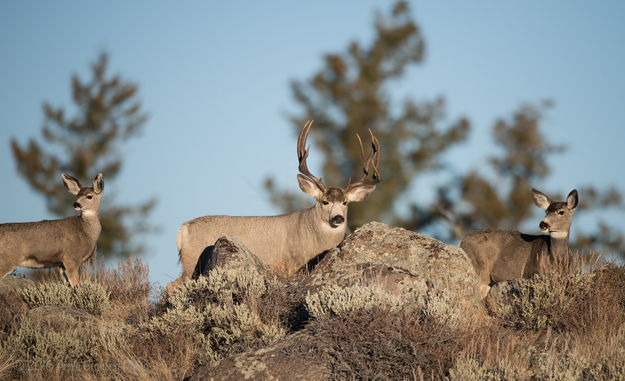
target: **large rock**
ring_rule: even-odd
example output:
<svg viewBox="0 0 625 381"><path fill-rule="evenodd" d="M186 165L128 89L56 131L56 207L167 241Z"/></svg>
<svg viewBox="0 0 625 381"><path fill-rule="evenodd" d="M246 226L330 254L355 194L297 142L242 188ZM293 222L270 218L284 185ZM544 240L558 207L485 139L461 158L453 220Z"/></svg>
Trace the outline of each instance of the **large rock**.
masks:
<svg viewBox="0 0 625 381"><path fill-rule="evenodd" d="M459 248L402 228L393 227L377 222L371 222L358 229L344 240L339 246L328 253L304 282L311 290L333 283L343 287L359 284L365 285L374 284L381 286L389 293L396 295L410 293L405 296L415 296L420 303L429 295L444 294L446 299L466 312L480 307L477 278L474 269L464 251Z"/></svg>
<svg viewBox="0 0 625 381"><path fill-rule="evenodd" d="M302 380L313 381L330 379L330 370L313 355L304 352L298 349L304 347L305 342L312 339L307 332L297 332L273 345L259 350L246 352L229 357L223 360L215 367L201 367L196 370L190 380L195 381L223 381L230 380L234 381L245 380L272 380L279 381Z"/></svg>
<svg viewBox="0 0 625 381"><path fill-rule="evenodd" d="M238 268L253 269L262 275L274 275L273 269L262 261L237 239L228 237L221 237L215 243L212 249L204 252L200 257L194 273L196 275L202 275L209 276L210 271L216 268L225 270Z"/></svg>

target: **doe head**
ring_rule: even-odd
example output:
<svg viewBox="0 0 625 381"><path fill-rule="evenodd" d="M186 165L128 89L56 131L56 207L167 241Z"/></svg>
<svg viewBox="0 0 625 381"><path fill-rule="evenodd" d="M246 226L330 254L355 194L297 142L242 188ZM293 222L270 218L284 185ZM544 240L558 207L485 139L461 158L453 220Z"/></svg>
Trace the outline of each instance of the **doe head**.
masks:
<svg viewBox="0 0 625 381"><path fill-rule="evenodd" d="M92 214L97 214L104 187L103 178L102 174L100 173L94 178L92 187L83 187L77 179L64 173L62 175L63 183L70 193L76 196L75 202L73 204L74 209L81 212L81 214L87 215Z"/></svg>
<svg viewBox="0 0 625 381"><path fill-rule="evenodd" d="M564 202L554 202L547 196L541 192L532 188L532 197L536 205L545 210L546 215L539 224L540 229L546 233L550 233L553 237L560 238L568 237L573 215L578 204L578 193L575 189L570 192Z"/></svg>

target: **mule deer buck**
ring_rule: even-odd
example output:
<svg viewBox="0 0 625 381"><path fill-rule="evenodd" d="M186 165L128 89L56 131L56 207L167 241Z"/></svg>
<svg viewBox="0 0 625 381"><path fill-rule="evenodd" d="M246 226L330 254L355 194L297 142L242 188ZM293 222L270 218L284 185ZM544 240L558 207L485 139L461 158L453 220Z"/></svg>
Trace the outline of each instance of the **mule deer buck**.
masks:
<svg viewBox="0 0 625 381"><path fill-rule="evenodd" d="M192 276L200 257L205 251L210 250L218 238L226 236L238 239L265 263L277 270L292 274L320 254L337 246L345 237L347 222L347 203L364 200L374 190L381 177L379 173L380 147L378 140L369 129L372 145L372 152L366 156L360 138L357 133L363 159L364 176L354 183L349 182L344 188L326 187L320 178L315 177L308 169L306 161L310 147L304 147L313 121L309 121L300 132L297 145L300 172L297 176L300 189L316 199L315 205L311 208L277 216L207 216L196 218L181 225L177 237L177 246L182 267L182 276L167 287L167 293L185 279ZM369 168L372 163L372 177L368 178Z"/></svg>
<svg viewBox="0 0 625 381"><path fill-rule="evenodd" d="M94 253L101 228L98 216L98 211L104 185L101 172L93 181L93 187L82 187L79 181L73 177L63 173L62 178L65 186L71 194L77 196L73 205L75 210L80 211L80 215L57 220L45 220L36 222L0 224L0 275L2 279L17 267L40 268L61 267L64 275L71 287L75 287L79 282L78 271L79 266Z"/></svg>
<svg viewBox="0 0 625 381"><path fill-rule="evenodd" d="M477 274L480 287L481 298L485 299L491 286L495 283L521 277L528 278L543 271L543 267L550 261L568 255L568 244L569 234L572 218L578 203L578 195L577 190L571 191L564 202L554 202L549 197L537 190L532 189L531 193L535 204L546 211L546 215L539 224L540 229L547 234L541 235L531 235L513 231L486 229L474 232L462 239L459 246L463 249L471 260Z"/></svg>

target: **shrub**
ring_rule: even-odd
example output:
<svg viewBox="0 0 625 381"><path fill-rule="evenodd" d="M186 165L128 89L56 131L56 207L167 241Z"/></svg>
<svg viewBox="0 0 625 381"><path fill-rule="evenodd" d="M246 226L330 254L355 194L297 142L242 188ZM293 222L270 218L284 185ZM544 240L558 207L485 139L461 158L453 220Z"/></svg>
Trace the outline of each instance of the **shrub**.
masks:
<svg viewBox="0 0 625 381"><path fill-rule="evenodd" d="M424 304L422 308L422 313L426 316L441 323L448 325L453 328L458 327L464 320L463 312L460 306L453 298L450 292L445 289L437 290L429 289L425 297Z"/></svg>
<svg viewBox="0 0 625 381"><path fill-rule="evenodd" d="M512 290L509 301L502 305L491 308L491 313L505 324L519 329L540 330L550 327L557 330L563 330L570 318L570 313L577 308L590 295L593 284L593 275L580 272L571 273L559 272L535 275L531 280L518 283L518 287Z"/></svg>
<svg viewBox="0 0 625 381"><path fill-rule="evenodd" d="M43 306L63 306L80 308L97 315L101 314L103 309L108 305L109 299L109 293L99 284L91 282L82 282L73 289L67 285L60 283L46 283L40 284L24 289L22 294L24 299L31 308Z"/></svg>
<svg viewBox="0 0 625 381"><path fill-rule="evenodd" d="M308 293L305 299L306 309L311 317L317 320L337 316L344 316L361 309L370 309L376 306L383 306L388 308L392 311L398 311L403 304L400 297L391 295L383 290L380 286L373 285L367 286L356 285L344 288L334 284L322 288L317 292L312 294Z"/></svg>
<svg viewBox="0 0 625 381"><path fill-rule="evenodd" d="M329 317L311 322L306 330L309 334L309 338L297 350L308 356L312 353L319 358L313 361L322 361L330 370L330 379L345 380L365 380L380 379L397 380L416 379L423 376L437 380L443 378L452 365L457 352L462 348L463 336L448 326L419 313L414 314L403 311L395 311L385 306L375 306L370 308L354 310L344 315Z"/></svg>
<svg viewBox="0 0 625 381"><path fill-rule="evenodd" d="M201 363L211 363L219 360L228 354L235 353L248 349L258 348L282 337L286 334L286 329L279 324L280 318L270 318L259 313L260 306L267 304L265 298L272 293L269 290L280 286L277 280L264 278L254 270L240 269L230 269L226 270L213 270L208 277L186 280L182 285L172 292L168 300L171 306L164 314L155 317L148 323L142 325L148 337L154 338L182 333L193 340L201 343L202 349L197 355L197 361Z"/></svg>

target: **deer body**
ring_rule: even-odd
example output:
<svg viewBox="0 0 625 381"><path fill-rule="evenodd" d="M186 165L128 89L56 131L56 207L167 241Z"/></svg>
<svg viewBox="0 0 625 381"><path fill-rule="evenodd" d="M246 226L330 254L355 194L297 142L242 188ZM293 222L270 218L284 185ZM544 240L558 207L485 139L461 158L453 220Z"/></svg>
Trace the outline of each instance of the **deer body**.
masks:
<svg viewBox="0 0 625 381"><path fill-rule="evenodd" d="M177 244L183 269L183 277L190 277L193 273L199 257L206 249L211 247L217 239L223 236L235 237L239 240L265 263L276 269L289 273L293 273L303 266L311 259L323 252L331 249L339 244L345 236L346 225L336 228L329 226L318 226L314 222L318 220L316 206L312 208L278 216L238 217L228 216L207 216L194 219L182 225L178 234Z"/></svg>
<svg viewBox="0 0 625 381"><path fill-rule="evenodd" d="M482 299L486 297L491 285L503 281L522 277L529 278L538 273L542 272L544 267L548 262L556 258L568 255L568 244L571 220L578 203L577 191L573 190L569 195L566 202L553 202L547 196L532 188L532 195L537 206L546 210L546 215L539 225L542 231L550 234L536 235L531 235L513 231L489 229L484 229L471 233L462 239L459 246L464 250L470 259L477 274Z"/></svg>
<svg viewBox="0 0 625 381"><path fill-rule="evenodd" d="M361 179L342 188L326 187L321 181L309 172L306 164L309 148L305 150L305 142L312 122L308 122L302 130L298 139L298 155L300 173L297 177L301 190L315 198L317 202L313 207L283 215L239 217L227 216L204 216L184 223L178 231L177 244L182 269L182 276L167 287L167 294L183 280L192 276L202 254L210 251L216 240L224 235L238 239L265 263L277 270L291 275L318 255L338 245L344 239L347 223L347 203L362 200L375 189L375 184L381 180L378 170L380 155L379 143L370 131L373 151L366 158L359 136L364 163L363 167L364 175ZM377 153L373 167L373 179L367 179L369 167L373 157Z"/></svg>
<svg viewBox="0 0 625 381"><path fill-rule="evenodd" d="M98 216L99 203L103 188L102 174L95 178L93 188L83 188L77 180L70 176L63 174L63 181L70 192L77 196L74 208L80 211L82 215L56 220L45 220L37 222L15 223L0 224L0 280L17 267L40 268L61 267L68 282L73 288L78 282L78 268L95 250L101 227Z"/></svg>

